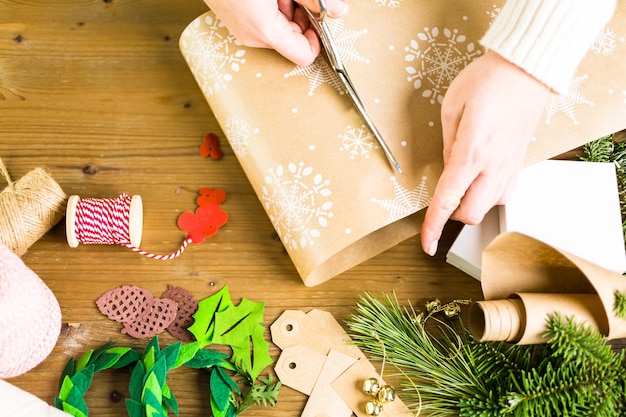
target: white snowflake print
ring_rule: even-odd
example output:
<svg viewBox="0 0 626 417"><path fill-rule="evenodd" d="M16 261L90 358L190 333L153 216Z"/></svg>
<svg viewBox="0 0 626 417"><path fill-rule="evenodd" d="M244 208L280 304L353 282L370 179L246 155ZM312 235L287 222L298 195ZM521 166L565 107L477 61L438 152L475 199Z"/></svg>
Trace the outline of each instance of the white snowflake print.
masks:
<svg viewBox="0 0 626 417"><path fill-rule="evenodd" d="M189 65L205 94L210 96L226 88L228 82L233 79L233 73L239 72L241 65L245 63L245 49L241 48L233 36L229 35L220 20L208 15L202 22L199 18L182 33L181 48L185 57L189 61Z"/></svg>
<svg viewBox="0 0 626 417"><path fill-rule="evenodd" d="M237 116L231 116L225 121L224 132L235 154L239 157L245 157L247 154L250 136L248 123Z"/></svg>
<svg viewBox="0 0 626 417"><path fill-rule="evenodd" d="M417 90L422 90L422 96L429 99L431 104L442 103L444 95L453 79L476 57L482 53L473 42L466 43L466 36L458 33L457 29L452 29L435 27L431 29L425 28L423 32L417 34L417 39L410 40L410 45L404 48L406 52L405 61L412 64L405 68L409 75L406 80L413 83L413 87Z"/></svg>
<svg viewBox="0 0 626 417"><path fill-rule="evenodd" d="M315 239L321 236L321 228L327 227L329 219L333 218L331 195L330 182L312 168L302 163L289 163L286 169L281 165L269 170L269 174L265 178L262 197L263 204L278 234L286 247L296 250L314 244Z"/></svg>
<svg viewBox="0 0 626 417"><path fill-rule="evenodd" d="M607 56L613 54L616 47L616 36L614 31L609 27L605 27L598 35L594 42L591 49L594 53Z"/></svg>
<svg viewBox="0 0 626 417"><path fill-rule="evenodd" d="M412 191L408 190L399 183L395 177L391 177L395 195L393 200L383 200L372 198L372 202L376 203L386 210L389 215L386 224L390 224L398 220L415 213L428 205L430 201L426 183L427 177L423 176L419 185Z"/></svg>
<svg viewBox="0 0 626 417"><path fill-rule="evenodd" d="M492 7L492 9L487 11L486 14L489 16L490 20L489 22L489 26L491 26L501 11L501 7L500 7L495 4L493 4Z"/></svg>
<svg viewBox="0 0 626 417"><path fill-rule="evenodd" d="M360 156L364 157L368 159L372 150L377 149L378 147L376 140L372 133L363 125L358 128L354 128L348 125L345 133L337 135L343 141L339 151L348 151L351 159L355 159Z"/></svg>
<svg viewBox="0 0 626 417"><path fill-rule="evenodd" d="M322 84L327 83L342 94L346 93L345 92L341 83L332 69L324 58L320 55L313 63L307 66L298 66L283 76L287 78L294 76L304 76L308 78L309 84L308 96L313 95L315 90ZM369 60L360 54L357 50L354 44L360 37L367 33L366 28L359 31L345 29L343 19L338 18L336 19L329 19L326 21L333 35L340 58L345 62L358 62L369 63Z"/></svg>
<svg viewBox="0 0 626 417"><path fill-rule="evenodd" d="M548 98L545 109L546 113L546 124L550 124L552 120L557 113L562 112L570 118L574 124L579 124L574 111L574 106L578 104L585 104L591 106L595 104L583 96L579 90L580 84L588 78L587 74L579 76L575 76L572 80L571 84L567 93L563 95L551 94Z"/></svg>
<svg viewBox="0 0 626 417"><path fill-rule="evenodd" d="M402 0L374 0L374 3L380 6L391 8L395 8L399 7Z"/></svg>

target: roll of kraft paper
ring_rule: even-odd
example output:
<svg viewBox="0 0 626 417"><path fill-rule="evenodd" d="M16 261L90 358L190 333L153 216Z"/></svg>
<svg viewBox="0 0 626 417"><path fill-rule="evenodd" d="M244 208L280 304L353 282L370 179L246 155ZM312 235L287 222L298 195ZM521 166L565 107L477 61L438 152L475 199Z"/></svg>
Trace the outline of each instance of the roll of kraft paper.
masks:
<svg viewBox="0 0 626 417"><path fill-rule="evenodd" d="M23 263L21 259L4 245L0 243L0 378L10 378L25 373L39 364L48 356L54 347L59 337L61 325L61 313L59 305L55 297L51 291L39 277ZM16 414L6 414L12 416Z"/></svg>
<svg viewBox="0 0 626 417"><path fill-rule="evenodd" d="M19 417L70 417L71 415L53 407L34 395L19 388L5 381L0 380L0 398L3 404L3 409L0 414L4 416Z"/></svg>
<svg viewBox="0 0 626 417"><path fill-rule="evenodd" d="M476 302L470 307L469 328L473 336L480 341L503 341L521 344L533 344L545 342L544 335L547 329L547 323L546 318L550 315L559 313L564 317L572 317L575 322L585 324L596 329L603 334L608 334L608 324L602 304L597 294L544 294L521 293L512 295L509 299Z"/></svg>

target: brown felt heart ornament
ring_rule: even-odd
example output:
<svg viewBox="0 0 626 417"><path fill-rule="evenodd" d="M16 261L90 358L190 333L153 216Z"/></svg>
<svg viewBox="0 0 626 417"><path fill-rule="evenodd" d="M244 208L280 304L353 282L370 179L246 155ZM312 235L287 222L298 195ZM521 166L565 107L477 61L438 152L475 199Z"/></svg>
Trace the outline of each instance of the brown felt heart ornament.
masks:
<svg viewBox="0 0 626 417"><path fill-rule="evenodd" d="M96 302L100 311L109 318L120 323L126 323L140 320L148 314L153 304L153 296L149 291L135 286L122 286L109 291L102 295Z"/></svg>
<svg viewBox="0 0 626 417"><path fill-rule="evenodd" d="M154 299L148 314L141 319L133 322L125 322L122 332L136 338L145 338L152 337L163 332L174 320L177 316L178 306L175 301L168 299Z"/></svg>
<svg viewBox="0 0 626 417"><path fill-rule="evenodd" d="M168 290L163 293L162 298L166 299L170 299L177 303L178 307L178 312L176 317L172 323L167 328L168 332L174 337L182 341L192 341L196 339L187 329L194 322L192 315L198 310L198 302L191 293L184 288L169 286Z"/></svg>

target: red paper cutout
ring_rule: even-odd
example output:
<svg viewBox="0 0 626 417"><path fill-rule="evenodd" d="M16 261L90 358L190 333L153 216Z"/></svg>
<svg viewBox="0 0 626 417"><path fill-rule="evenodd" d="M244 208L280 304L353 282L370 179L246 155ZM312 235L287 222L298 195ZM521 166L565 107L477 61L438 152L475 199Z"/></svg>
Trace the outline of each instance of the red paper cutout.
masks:
<svg viewBox="0 0 626 417"><path fill-rule="evenodd" d="M210 156L211 158L216 160L221 158L223 154L220 148L220 141L218 136L213 133L207 133L204 138L203 144L200 146L199 151L200 155L205 158Z"/></svg>
<svg viewBox="0 0 626 417"><path fill-rule="evenodd" d="M183 230L189 232L189 236L193 243L201 243L204 239L217 233L219 227L223 226L228 221L228 214L220 209L220 204L210 204L196 209L195 213L187 212L182 213L178 219L178 227Z"/></svg>
<svg viewBox="0 0 626 417"><path fill-rule="evenodd" d="M198 193L200 194L196 201L197 205L201 207L212 204L220 204L224 202L226 198L226 194L225 191L218 189L213 189L208 187L204 187L199 189Z"/></svg>

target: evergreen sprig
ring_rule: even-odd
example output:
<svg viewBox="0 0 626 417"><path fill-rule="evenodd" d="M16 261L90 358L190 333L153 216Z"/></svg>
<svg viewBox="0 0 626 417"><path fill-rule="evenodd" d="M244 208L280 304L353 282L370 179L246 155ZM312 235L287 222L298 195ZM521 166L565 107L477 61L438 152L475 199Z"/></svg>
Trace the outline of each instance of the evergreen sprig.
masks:
<svg viewBox="0 0 626 417"><path fill-rule="evenodd" d="M460 321L446 322L434 317L425 321L415 320L419 315L412 306L402 307L394 296L384 295L381 301L368 293L358 299L356 312L347 319L353 339L373 360L386 360L396 371L388 371L401 379L403 398L416 411L420 410L431 416L470 416L474 417L507 416L521 417L582 416L606 417L624 414L626 403L625 392L626 368L624 352L613 352L603 336L574 320L557 315L547 317L546 343L537 345L515 345L498 342L480 342L474 339Z"/></svg>
<svg viewBox="0 0 626 417"><path fill-rule="evenodd" d="M618 190L621 208L623 222L622 226L626 243L626 141L616 141L614 133L587 143L583 148L583 153L580 157L581 160L592 162L610 162L615 163L618 186Z"/></svg>

